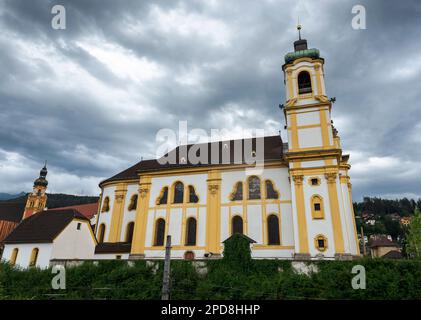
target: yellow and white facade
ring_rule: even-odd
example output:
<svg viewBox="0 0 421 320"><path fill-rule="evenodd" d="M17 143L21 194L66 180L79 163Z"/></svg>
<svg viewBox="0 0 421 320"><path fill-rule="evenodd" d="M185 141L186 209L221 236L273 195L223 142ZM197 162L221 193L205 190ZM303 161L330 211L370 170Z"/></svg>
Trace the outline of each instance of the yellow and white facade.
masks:
<svg viewBox="0 0 421 320"><path fill-rule="evenodd" d="M241 232L256 242L252 246L252 257L258 258L301 259L348 259L360 255L353 211L348 156L342 155L340 139L331 121L332 101L327 98L324 77L324 60L319 57L318 49L308 49L306 40L299 40L294 43L295 51L286 55L283 67L285 78L286 102L283 107L289 144L283 144L280 137L265 137L265 145L279 151L279 157L265 157L263 170L257 174L249 174L250 165L238 163L204 165L150 166L150 160L144 161L101 183L101 200L95 231L99 243L112 244L131 242L130 251L113 250L96 254L94 258L151 259L162 259L165 254L165 235L171 235L172 247L171 258L206 259L222 256L223 242L234 232ZM226 142L220 142L221 151L225 148Z"/></svg>

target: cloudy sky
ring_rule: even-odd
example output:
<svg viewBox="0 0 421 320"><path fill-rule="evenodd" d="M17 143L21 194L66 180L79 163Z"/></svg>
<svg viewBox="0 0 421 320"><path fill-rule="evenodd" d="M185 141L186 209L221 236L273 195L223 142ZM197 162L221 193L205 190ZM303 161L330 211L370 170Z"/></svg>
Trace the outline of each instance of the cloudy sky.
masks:
<svg viewBox="0 0 421 320"><path fill-rule="evenodd" d="M284 118L277 105L285 100L281 67L284 54L292 50L292 43L298 37L295 28L298 15L304 26L303 33L310 46L318 48L326 61L325 68L328 95L337 97L332 116L352 165L351 175L355 201L365 195L392 197L421 197L421 80L421 1L356 1L276 1L233 0L209 1L96 1L92 0L52 1L0 0L0 192L13 192L29 191L44 161L48 159L50 192L98 195L98 182L145 158L155 158L157 130L164 128L178 129L178 120L187 120L190 128L201 128L205 130L224 128L231 130L232 137L237 137L242 129L265 128L267 134L275 134L280 130L285 141ZM54 30L51 26L51 7L61 3L66 9L66 30ZM354 30L351 25L353 5L363 4L367 12L366 30Z"/></svg>

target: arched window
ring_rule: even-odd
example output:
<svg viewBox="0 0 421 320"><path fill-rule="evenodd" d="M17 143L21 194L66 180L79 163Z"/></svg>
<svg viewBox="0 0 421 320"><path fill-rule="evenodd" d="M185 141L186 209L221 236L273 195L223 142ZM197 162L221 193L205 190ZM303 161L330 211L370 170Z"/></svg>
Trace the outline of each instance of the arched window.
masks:
<svg viewBox="0 0 421 320"><path fill-rule="evenodd" d="M163 187L157 200L157 204L160 205L167 204L168 198L168 187L166 186L164 187Z"/></svg>
<svg viewBox="0 0 421 320"><path fill-rule="evenodd" d="M189 202L192 203L196 203L200 200L199 199L197 195L193 186L191 185L189 185Z"/></svg>
<svg viewBox="0 0 421 320"><path fill-rule="evenodd" d="M101 212L108 212L110 208L109 207L109 197L108 196L104 198L106 199L104 199L102 208Z"/></svg>
<svg viewBox="0 0 421 320"><path fill-rule="evenodd" d="M192 246L196 245L197 224L197 223L196 219L191 217L192 218L188 218L187 222L187 226L186 231L187 232L186 237L186 245L188 246Z"/></svg>
<svg viewBox="0 0 421 320"><path fill-rule="evenodd" d="M155 230L155 238L154 245L157 246L162 246L164 245L165 229L165 220L161 218L156 221Z"/></svg>
<svg viewBox="0 0 421 320"><path fill-rule="evenodd" d="M36 264L38 256L39 250L38 248L34 248L31 253L31 255L29 265L30 267L35 266L36 266Z"/></svg>
<svg viewBox="0 0 421 320"><path fill-rule="evenodd" d="M127 224L125 238L125 242L131 243L133 238L134 226L134 222L131 222Z"/></svg>
<svg viewBox="0 0 421 320"><path fill-rule="evenodd" d="M99 243L103 243L104 242L105 230L105 224L101 224L98 229L98 241Z"/></svg>
<svg viewBox="0 0 421 320"><path fill-rule="evenodd" d="M136 194L134 194L131 198L130 203L128 209L129 211L136 210L137 206L138 199L138 195Z"/></svg>
<svg viewBox="0 0 421 320"><path fill-rule="evenodd" d="M314 239L314 241L316 249L322 252L327 250L328 246L327 238L323 235L317 235Z"/></svg>
<svg viewBox="0 0 421 320"><path fill-rule="evenodd" d="M176 182L174 186L174 199L173 203L183 203L184 191L184 184L181 182Z"/></svg>
<svg viewBox="0 0 421 320"><path fill-rule="evenodd" d="M256 176L250 176L248 180L249 198L250 199L260 199L261 197L260 183L260 179Z"/></svg>
<svg viewBox="0 0 421 320"><path fill-rule="evenodd" d="M305 71L303 71L299 73L298 78L298 82L299 94L300 94L312 93L311 80L309 72Z"/></svg>
<svg viewBox="0 0 421 320"><path fill-rule="evenodd" d="M10 263L13 267L16 263L17 258L19 250L18 248L14 248L11 255L10 262Z"/></svg>
<svg viewBox="0 0 421 320"><path fill-rule="evenodd" d="M311 199L311 205L312 215L313 219L324 219L324 210L323 201L320 195L313 195Z"/></svg>
<svg viewBox="0 0 421 320"><path fill-rule="evenodd" d="M270 215L267 219L268 239L268 244L271 245L279 245L280 243L279 223L279 218L275 215Z"/></svg>
<svg viewBox="0 0 421 320"><path fill-rule="evenodd" d="M240 181L236 183L234 190L231 195L230 198L231 201L238 201L243 200L243 183Z"/></svg>
<svg viewBox="0 0 421 320"><path fill-rule="evenodd" d="M265 182L266 188L266 198L269 199L277 199L279 198L279 194L275 189L272 182L270 180L266 180Z"/></svg>
<svg viewBox="0 0 421 320"><path fill-rule="evenodd" d="M237 234L235 233L243 234L243 219L239 216L234 216L232 219L232 234Z"/></svg>

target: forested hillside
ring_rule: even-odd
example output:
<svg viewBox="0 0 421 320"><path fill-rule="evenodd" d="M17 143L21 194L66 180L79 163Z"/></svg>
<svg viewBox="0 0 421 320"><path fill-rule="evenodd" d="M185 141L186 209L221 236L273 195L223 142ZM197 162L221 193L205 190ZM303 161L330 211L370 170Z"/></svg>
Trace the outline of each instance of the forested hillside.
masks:
<svg viewBox="0 0 421 320"><path fill-rule="evenodd" d="M55 208L75 205L84 204L94 203L98 201L99 197L91 196L80 196L64 194L47 194L47 208ZM1 201L0 202L25 202L28 196L26 195L13 199Z"/></svg>

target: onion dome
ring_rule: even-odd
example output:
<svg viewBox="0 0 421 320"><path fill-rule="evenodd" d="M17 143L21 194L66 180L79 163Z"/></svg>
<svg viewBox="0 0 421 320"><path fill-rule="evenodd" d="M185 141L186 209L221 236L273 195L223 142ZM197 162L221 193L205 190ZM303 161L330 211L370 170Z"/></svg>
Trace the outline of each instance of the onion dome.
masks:
<svg viewBox="0 0 421 320"><path fill-rule="evenodd" d="M285 60L285 64L288 64L300 58L307 57L311 58L316 59L320 58L320 53L318 49L314 48L308 49L307 40L305 39L301 39L301 30L302 26L300 24L296 27L299 32L299 40L295 41L294 44L294 52L290 52L286 54L284 58Z"/></svg>
<svg viewBox="0 0 421 320"><path fill-rule="evenodd" d="M47 182L46 177L48 173L46 165L46 162L44 166L42 169L41 169L39 178L37 178L34 182L34 186L40 186L47 187L48 185L48 180Z"/></svg>

